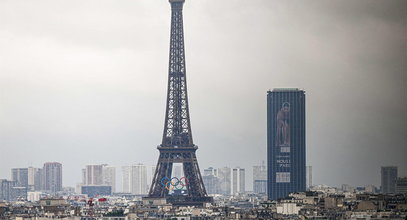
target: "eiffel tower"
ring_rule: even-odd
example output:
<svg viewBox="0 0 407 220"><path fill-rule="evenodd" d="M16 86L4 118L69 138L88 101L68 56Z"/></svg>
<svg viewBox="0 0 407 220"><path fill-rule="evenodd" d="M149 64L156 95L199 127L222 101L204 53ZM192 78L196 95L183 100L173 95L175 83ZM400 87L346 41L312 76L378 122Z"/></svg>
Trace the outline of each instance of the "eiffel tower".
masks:
<svg viewBox="0 0 407 220"><path fill-rule="evenodd" d="M162 143L157 147L160 153L154 176L152 182L147 199L160 198L165 198L167 202L177 206L186 205L192 205L201 206L205 203L209 203L213 201L212 197L208 197L205 188L199 168L196 155L197 146L193 143L190 120L187 91L185 55L183 25L183 16L182 11L185 0L169 0L171 7L171 26L168 85L166 107L166 113ZM174 163L181 163L183 168L184 174L183 180L180 182L178 178L175 181L172 177L172 169ZM170 194L171 188L179 184L186 188L180 193L174 193Z"/></svg>

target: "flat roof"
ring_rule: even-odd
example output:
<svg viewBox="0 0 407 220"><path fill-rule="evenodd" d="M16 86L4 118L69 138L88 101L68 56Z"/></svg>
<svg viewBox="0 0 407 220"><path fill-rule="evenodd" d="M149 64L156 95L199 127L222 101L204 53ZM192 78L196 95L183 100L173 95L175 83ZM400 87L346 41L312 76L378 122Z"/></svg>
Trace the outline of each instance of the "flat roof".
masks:
<svg viewBox="0 0 407 220"><path fill-rule="evenodd" d="M274 89L270 91L269 89L269 92L296 92L305 91L297 88L274 88Z"/></svg>

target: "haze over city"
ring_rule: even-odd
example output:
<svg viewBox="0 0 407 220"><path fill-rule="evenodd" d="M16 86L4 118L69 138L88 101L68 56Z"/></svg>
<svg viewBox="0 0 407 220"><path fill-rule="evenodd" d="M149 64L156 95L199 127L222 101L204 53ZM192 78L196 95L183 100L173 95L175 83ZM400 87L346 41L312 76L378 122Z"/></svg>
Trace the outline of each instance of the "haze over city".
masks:
<svg viewBox="0 0 407 220"><path fill-rule="evenodd" d="M407 91L407 19L405 1L329 1L293 2L262 0L229 0L217 1L202 0L187 2L184 17L189 100L194 143L200 147L197 153L201 169L208 167L243 166L250 173L251 167L266 160L266 93L269 89L291 87L306 90L307 150L307 165L313 166L313 183L337 186L344 183L356 186L370 184L380 185L380 166L398 165L400 177L407 175L407 132L404 124L407 120L407 107L404 96ZM73 186L81 180L81 169L87 164L109 164L117 167L135 163L156 164L163 130L168 69L169 19L168 1L35 1L0 1L0 168L0 178L10 178L10 168L31 166L40 167L44 162L57 161L63 164L64 186Z"/></svg>

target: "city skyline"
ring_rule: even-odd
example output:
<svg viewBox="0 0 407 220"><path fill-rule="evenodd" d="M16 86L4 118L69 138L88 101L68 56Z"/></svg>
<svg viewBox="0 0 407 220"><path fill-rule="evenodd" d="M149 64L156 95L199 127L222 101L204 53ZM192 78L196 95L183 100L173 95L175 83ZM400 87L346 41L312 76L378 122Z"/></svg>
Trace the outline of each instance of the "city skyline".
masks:
<svg viewBox="0 0 407 220"><path fill-rule="evenodd" d="M124 165L120 167L112 166L105 164L88 164L85 168L80 171L82 176L82 181L77 182L74 186L64 184L62 179L60 190L66 187L66 190L74 189L76 193L80 193L80 187L85 186L111 186L111 193L128 193L136 195L141 195L146 194L152 181L156 166L138 163L130 165ZM253 170L253 176L246 176L245 168L241 167L230 167L226 166L220 167L208 167L203 169L202 174L204 178L205 186L210 188L208 194L215 194L234 195L237 193L244 193L267 194L267 167L264 161L262 163L251 167ZM306 175L306 191L312 191L322 188L334 188L348 192L360 190L367 190L367 192L389 194L397 192L396 185L399 180L401 184L405 184L407 177L402 175L398 175L398 166L382 166L380 174L381 183L378 185L371 184L359 185L351 185L344 183L339 185L313 184L312 173L312 167L307 165L306 172L302 175ZM18 187L23 187L29 192L53 192L45 189L46 180L44 168L27 167L29 168L12 168L10 178L0 178L0 180L12 182L16 183ZM172 171L172 177L181 178L185 178L182 166L175 164ZM44 162L45 168L48 164L62 166L59 162ZM101 169L104 171L96 173L93 171ZM401 189L404 193L406 187L403 185ZM121 171L116 173L116 168ZM144 189L144 193L139 193ZM57 172L63 172L63 169ZM101 179L95 182L96 179ZM253 184L246 184L252 182Z"/></svg>
<svg viewBox="0 0 407 220"><path fill-rule="evenodd" d="M194 138L200 149L197 153L201 167L241 166L251 173L251 167L266 159L266 93L270 88L297 87L307 91L307 165L313 166L313 183L339 186L344 182L354 186L372 184L380 186L380 166L398 165L400 175L405 176L407 135L402 122L407 121L406 106L395 98L406 92L406 64L403 59L406 55L406 19L397 3L336 1L331 5L318 1L308 5L273 1L226 1L217 3L216 7L209 1L189 2L185 15L188 78ZM64 165L64 184L74 186L81 178L81 169L87 164L110 164L117 167L131 163L155 164L157 154L156 147L161 138L167 73L169 21L168 2L125 1L119 4L105 1L102 6L94 8L90 3L79 6L79 2L60 4L41 0L41 4L4 2L0 3L0 60L1 107L0 144L0 178L8 178L11 168L28 167L40 167L45 161L58 161ZM342 7L346 14L335 13L337 7ZM365 11L369 3L372 11Z"/></svg>

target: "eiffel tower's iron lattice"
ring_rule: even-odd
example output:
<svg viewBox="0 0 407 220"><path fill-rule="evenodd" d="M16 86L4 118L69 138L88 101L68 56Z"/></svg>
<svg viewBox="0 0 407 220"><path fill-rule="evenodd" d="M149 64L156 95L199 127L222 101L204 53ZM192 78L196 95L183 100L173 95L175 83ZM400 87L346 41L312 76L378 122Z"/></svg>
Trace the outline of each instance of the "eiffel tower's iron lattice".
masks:
<svg viewBox="0 0 407 220"><path fill-rule="evenodd" d="M160 153L157 165L148 197L151 198L165 198L174 205L200 205L206 202L212 202L212 197L208 197L203 182L196 156L196 150L199 148L193 143L189 112L187 90L183 25L183 16L182 11L185 0L169 0L171 7L171 28L168 84L165 121L162 142L158 149ZM169 195L169 189L162 184L163 177L171 179L173 163L182 163L185 177L187 181L185 193L180 195Z"/></svg>

